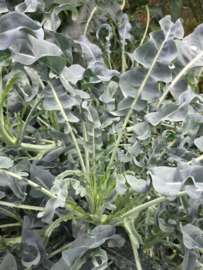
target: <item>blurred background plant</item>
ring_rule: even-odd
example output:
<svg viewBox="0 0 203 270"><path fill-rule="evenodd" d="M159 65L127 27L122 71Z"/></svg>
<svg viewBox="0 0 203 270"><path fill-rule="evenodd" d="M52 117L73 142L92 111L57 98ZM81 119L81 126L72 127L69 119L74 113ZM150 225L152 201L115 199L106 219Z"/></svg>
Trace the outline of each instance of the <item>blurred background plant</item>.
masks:
<svg viewBox="0 0 203 270"><path fill-rule="evenodd" d="M99 26L104 23L112 27L111 52L111 68L120 71L122 70L121 62L122 52L118 29L122 21L122 11L128 15L132 27L131 32L131 36L126 45L126 50L129 54L126 58L126 69L131 64L130 53L134 51L136 46L138 47L141 43L148 41L148 37L149 33L156 30L161 30L158 21L166 15L171 14L172 20L174 22L179 18L183 18L183 25L186 36L193 32L193 31L197 25L203 22L203 4L202 0L54 0L56 1L46 0L44 1L47 12L51 12L59 4L63 4L67 3L76 7L79 13L77 20L73 22L71 15L71 11L65 10L59 14L61 24L58 31L64 34L69 40L78 40L82 34L87 37L90 41L100 46L104 53L105 49L105 43L108 30L104 28L100 30L100 41L97 40L95 33ZM11 10L18 4L24 1L21 0L6 0ZM75 50L74 55L74 63L85 65L84 64L83 60ZM105 62L109 67L108 58L105 55ZM38 16L43 16L39 9ZM37 15L35 13L29 15L32 17ZM145 37L145 30L147 35ZM148 8L146 10L146 4Z"/></svg>
<svg viewBox="0 0 203 270"><path fill-rule="evenodd" d="M70 40L75 40L80 38L81 34L85 36L92 42L97 44L105 52L106 37L108 34L108 29L102 28L99 34L100 40L97 40L95 34L99 26L104 23L109 25L112 29L111 48L111 66L109 66L108 57L104 56L105 63L110 68L122 71L121 61L122 55L122 48L118 30L122 20L122 14L121 10L128 15L130 23L132 27L131 31L131 35L126 46L126 50L129 54L126 58L125 69L131 65L131 53L141 44L148 41L150 32L157 30L161 30L158 21L166 15L170 14L173 22L175 22L178 18L182 18L185 36L193 32L196 27L203 22L203 4L202 0L55 0L54 2L50 0L45 0L46 10L51 11L58 4L68 3L74 6L78 9L79 15L76 21L72 20L70 11L65 11L60 13L61 25L57 32L61 32ZM84 65L83 59L74 51L74 63L80 64ZM11 5L16 5L16 1L10 0Z"/></svg>

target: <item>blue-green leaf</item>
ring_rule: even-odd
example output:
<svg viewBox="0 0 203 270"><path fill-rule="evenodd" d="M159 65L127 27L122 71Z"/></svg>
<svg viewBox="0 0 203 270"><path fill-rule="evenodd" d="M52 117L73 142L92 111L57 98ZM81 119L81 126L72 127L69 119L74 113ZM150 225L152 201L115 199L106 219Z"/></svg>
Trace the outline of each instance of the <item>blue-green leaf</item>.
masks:
<svg viewBox="0 0 203 270"><path fill-rule="evenodd" d="M13 160L10 159L10 158L3 156L1 156L0 159L0 168L3 169L1 168L6 169L7 169L13 166Z"/></svg>
<svg viewBox="0 0 203 270"><path fill-rule="evenodd" d="M67 4L63 4L61 5L60 5L55 8L54 8L53 12L57 15L62 11L66 10L70 10L72 13L72 19L75 21L77 19L78 15L78 11L73 5Z"/></svg>
<svg viewBox="0 0 203 270"><path fill-rule="evenodd" d="M201 229L193 225L189 224L188 224L184 226L180 223L180 227L183 234L183 241L185 246L189 249L199 248L203 248L203 244L202 231Z"/></svg>
<svg viewBox="0 0 203 270"><path fill-rule="evenodd" d="M37 4L37 0L25 0L25 2L18 4L15 8L15 10L21 12L21 13L30 12L35 12L37 8L38 2Z"/></svg>
<svg viewBox="0 0 203 270"><path fill-rule="evenodd" d="M17 266L16 261L13 255L9 253L9 254L6 255L3 259L0 266L0 270L17 270Z"/></svg>
<svg viewBox="0 0 203 270"><path fill-rule="evenodd" d="M91 63L99 61L99 62L103 62L103 60L101 56L102 54L101 49L96 45L90 42L85 36L81 36L80 39L80 41L76 41L75 39L75 43L80 44L80 47L81 45L83 55L86 60L88 65Z"/></svg>
<svg viewBox="0 0 203 270"><path fill-rule="evenodd" d="M15 11L16 12L11 12L5 15L0 18L0 50L2 50L7 49L10 45L17 31L18 31L23 28L28 28L32 30L36 35L39 38L43 38L43 31L40 25L36 23L28 17L25 15L19 12ZM15 37L15 41L16 43L16 39Z"/></svg>
<svg viewBox="0 0 203 270"><path fill-rule="evenodd" d="M40 62L46 65L53 70L57 74L59 74L64 67L66 63L65 59L62 56L62 52L56 45L46 41L37 39L30 35L24 32L17 32L15 42L13 41L10 47L12 54L13 58L18 62L25 65L30 65L36 62L36 61L40 60Z"/></svg>
<svg viewBox="0 0 203 270"><path fill-rule="evenodd" d="M72 243L68 250L63 251L62 256L67 265L69 266L71 270L76 270L75 266L82 256L83 255L89 250L97 248L107 240L111 238L111 236L115 234L115 229L113 226L109 225L101 225L99 226L98 226L89 233L78 236L76 240Z"/></svg>

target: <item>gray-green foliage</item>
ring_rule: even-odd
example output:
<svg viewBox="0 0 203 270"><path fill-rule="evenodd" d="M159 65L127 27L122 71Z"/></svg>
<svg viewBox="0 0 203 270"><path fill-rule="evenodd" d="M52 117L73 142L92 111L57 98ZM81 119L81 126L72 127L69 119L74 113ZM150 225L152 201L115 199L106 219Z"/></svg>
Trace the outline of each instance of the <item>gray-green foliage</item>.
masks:
<svg viewBox="0 0 203 270"><path fill-rule="evenodd" d="M201 76L203 61L203 25L199 25L192 34L185 38L181 20L171 21L171 16L167 16L160 20L160 30L151 33L148 42L136 48L133 43L133 29L127 15L123 13L117 1L54 1L28 0L15 5L15 11L1 0L0 34L0 137L1 141L0 158L0 226L3 230L0 239L0 269L25 269L23 268L74 270L85 269L102 270L125 269L129 267L140 270L159 269L175 269L192 270L196 267L202 267L202 258L199 253L203 250L202 232L203 174L202 150L203 102L202 96L198 92L198 81ZM117 42L121 48L117 55L119 64L114 63L113 52ZM128 49L134 45L133 51L129 51L132 65L127 65ZM180 253L184 258L180 265L177 264ZM147 1L136 1L137 5L147 4Z"/></svg>

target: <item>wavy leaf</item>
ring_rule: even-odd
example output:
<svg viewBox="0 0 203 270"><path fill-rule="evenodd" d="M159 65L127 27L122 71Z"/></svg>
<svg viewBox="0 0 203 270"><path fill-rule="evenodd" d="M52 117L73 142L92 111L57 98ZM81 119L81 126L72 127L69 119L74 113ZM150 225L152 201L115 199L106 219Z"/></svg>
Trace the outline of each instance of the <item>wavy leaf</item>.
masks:
<svg viewBox="0 0 203 270"><path fill-rule="evenodd" d="M50 224L54 216L55 210L56 208L60 207L64 207L65 205L68 193L67 185L65 181L54 181L54 184L50 190L51 194L55 195L54 198L49 199L46 204L44 212L40 212L38 213L38 217L40 217L42 221ZM75 203L74 203L71 201L68 203L74 207L75 207Z"/></svg>
<svg viewBox="0 0 203 270"><path fill-rule="evenodd" d="M13 255L11 254L7 254L3 259L0 266L0 270L17 270L17 266L16 261Z"/></svg>
<svg viewBox="0 0 203 270"><path fill-rule="evenodd" d="M184 257L182 270L194 270L195 268L196 263L197 265L197 258L199 258L199 255L197 251L195 250L190 250L186 248L185 256Z"/></svg>
<svg viewBox="0 0 203 270"><path fill-rule="evenodd" d="M53 43L59 47L62 52L65 59L71 64L72 64L73 58L72 54L72 50L71 45L69 41L63 34L45 30L46 36L46 40L52 43Z"/></svg>
<svg viewBox="0 0 203 270"><path fill-rule="evenodd" d="M111 51L110 49L111 45L110 40L112 39L113 35L113 31L110 25L106 24L101 24L98 28L96 32L96 36L99 41L99 33L102 28L106 28L107 29L109 34L108 35L107 37L106 35L106 51L108 56L109 64L110 68L111 66L111 56L110 58Z"/></svg>
<svg viewBox="0 0 203 270"><path fill-rule="evenodd" d="M150 75L157 79L155 80L160 80L166 82L170 82L172 79L172 70L170 66L171 61L175 59L178 53L174 42L174 38L182 39L184 34L182 25L179 19L175 24L171 22L171 16L167 16L160 20L159 23L162 29L159 31L155 31L150 34L150 41L141 46L135 50L134 55L135 60L142 64L146 69L150 68L153 64L153 68Z"/></svg>
<svg viewBox="0 0 203 270"><path fill-rule="evenodd" d="M72 13L72 18L74 22L77 18L78 16L78 11L73 5L69 4L62 4L54 8L53 12L57 15L62 11L66 10L70 10Z"/></svg>
<svg viewBox="0 0 203 270"><path fill-rule="evenodd" d="M3 169L1 168L7 169L13 166L13 160L10 159L10 158L3 156L1 156L0 161L0 168Z"/></svg>
<svg viewBox="0 0 203 270"><path fill-rule="evenodd" d="M75 267L82 256L83 254L89 250L97 248L107 240L111 238L115 233L115 229L113 226L109 225L99 225L88 234L86 233L79 236L77 238L71 245L68 250L63 251L62 256L67 265L69 266L71 270L74 270L79 269Z"/></svg>
<svg viewBox="0 0 203 270"><path fill-rule="evenodd" d="M61 23L60 19L59 18L56 13L52 12L45 12L45 17L46 19L44 24L44 28L51 31L56 31L60 25Z"/></svg>
<svg viewBox="0 0 203 270"><path fill-rule="evenodd" d="M39 39L43 38L43 31L40 25L39 25L25 15L19 12L15 11L16 12L12 12L5 15L0 18L0 34L1 32L0 39L0 50L2 50L7 49L10 45L16 32L23 28L28 28L32 30L36 35Z"/></svg>
<svg viewBox="0 0 203 270"><path fill-rule="evenodd" d="M169 92L170 90L170 92L176 100L179 98L180 94L188 90L188 84L185 78L185 76L189 70L190 69L194 67L198 67L203 65L202 34L203 24L202 24L195 28L194 32L189 35L181 40L175 40L175 42L178 52L178 54L175 60L172 65L172 72L173 80L171 84L167 87L157 105L158 108L160 105L166 97Z"/></svg>
<svg viewBox="0 0 203 270"><path fill-rule="evenodd" d="M57 226L59 223L63 222L67 222L68 220L77 219L76 217L72 216L66 216L56 219L46 231L46 233L45 233L47 237L51 237L50 236L52 232Z"/></svg>
<svg viewBox="0 0 203 270"><path fill-rule="evenodd" d="M102 54L101 49L96 45L90 42L85 36L81 36L80 39L80 41L73 41L76 43L81 45L83 55L86 60L88 65L98 61L99 62L103 62L103 60L101 56Z"/></svg>
<svg viewBox="0 0 203 270"><path fill-rule="evenodd" d="M21 258L23 266L28 268L32 266L38 266L42 261L46 259L47 253L41 238L36 232L32 231L33 221L31 217L25 216L24 215L24 220L22 234L22 239L21 241L23 253L22 260Z"/></svg>
<svg viewBox="0 0 203 270"><path fill-rule="evenodd" d="M5 0L1 0L0 5L0 13L4 13L9 11L7 6L7 2L6 4Z"/></svg>
<svg viewBox="0 0 203 270"><path fill-rule="evenodd" d="M44 189L50 190L54 181L54 176L48 171L43 169L42 167L33 165L32 164L30 172L31 174L31 180L35 183L41 187L46 188ZM44 197L44 195L41 191L36 188L32 188L30 192L30 195L34 198L40 198Z"/></svg>
<svg viewBox="0 0 203 270"><path fill-rule="evenodd" d="M194 143L201 152L203 152L203 136L200 137L194 140Z"/></svg>
<svg viewBox="0 0 203 270"><path fill-rule="evenodd" d="M192 187L194 186L202 192L203 188L201 177L201 173L203 172L203 167L195 165L191 166L183 162L179 162L178 166L177 168L161 166L156 168L153 168L150 174L152 178L153 185L155 189L160 195L171 197L169 196L174 196L181 190L184 185L187 185L187 190L191 190L188 193L192 198L193 190L196 197L194 188Z"/></svg>
<svg viewBox="0 0 203 270"><path fill-rule="evenodd" d="M44 40L40 40L35 38L34 37L23 32L19 32L16 34L16 38L15 42L12 42L10 48L13 58L18 62L24 65L30 65L34 63L39 60L39 61L47 66L53 70L57 74L59 74L64 67L66 63L65 59L62 57L62 53L60 49L54 44L51 43Z"/></svg>
<svg viewBox="0 0 203 270"><path fill-rule="evenodd" d="M125 51L125 45L127 45L127 41L126 40L131 38L131 36L130 32L132 28L131 24L129 23L129 19L127 14L123 14L122 18L124 19L123 23L122 24L118 29L119 34L121 38L121 42L123 45L123 54Z"/></svg>
<svg viewBox="0 0 203 270"><path fill-rule="evenodd" d="M3 92L3 93L0 103L0 110L2 109L3 105L4 102L8 95L10 90L13 86L14 84L20 81L21 81L21 77L15 77L11 79L7 82L7 83Z"/></svg>
<svg viewBox="0 0 203 270"><path fill-rule="evenodd" d="M79 120L78 118L73 115L70 111L70 110L76 103L75 99L71 98L73 97L68 96L63 87L58 78L58 80L55 81L54 85L50 84L49 84L45 87L44 92L45 97L44 100L43 105L46 110L53 111L60 111L60 115L58 115L58 119L60 123L65 121L68 122L68 121L73 122L78 122Z"/></svg>
<svg viewBox="0 0 203 270"><path fill-rule="evenodd" d="M124 224L125 228L128 233L132 238L135 243L135 244L138 249L140 245L144 245L143 244L142 238L136 230L134 225L134 221L128 218L125 218L124 220Z"/></svg>
<svg viewBox="0 0 203 270"><path fill-rule="evenodd" d="M188 224L184 226L180 223L180 227L183 234L183 240L184 244L188 249L203 248L203 244L202 231L201 229L193 225L189 224Z"/></svg>
<svg viewBox="0 0 203 270"><path fill-rule="evenodd" d="M28 102L34 98L37 94L39 89L39 83L33 70L28 67L24 67L24 68L28 75L32 83L31 94L29 96L25 96L26 103L27 102Z"/></svg>
<svg viewBox="0 0 203 270"><path fill-rule="evenodd" d="M150 187L148 181L142 179L138 179L135 177L131 175L127 175L127 173L125 176L128 183L133 189L134 190L139 194L146 193L148 190L149 192Z"/></svg>
<svg viewBox="0 0 203 270"><path fill-rule="evenodd" d="M37 0L25 0L25 2L21 3L15 7L15 10L22 13L29 12L35 12L37 8L38 2L37 4Z"/></svg>
<svg viewBox="0 0 203 270"><path fill-rule="evenodd" d="M145 118L146 121L151 123L154 126L158 125L161 121L166 120L177 122L185 120L184 119L187 115L189 107L189 104L193 102L193 100L197 97L190 89L187 91L182 93L179 97L179 103L178 105L173 103L165 104L160 108L159 112L153 112L148 114ZM198 99L200 98L199 96Z"/></svg>

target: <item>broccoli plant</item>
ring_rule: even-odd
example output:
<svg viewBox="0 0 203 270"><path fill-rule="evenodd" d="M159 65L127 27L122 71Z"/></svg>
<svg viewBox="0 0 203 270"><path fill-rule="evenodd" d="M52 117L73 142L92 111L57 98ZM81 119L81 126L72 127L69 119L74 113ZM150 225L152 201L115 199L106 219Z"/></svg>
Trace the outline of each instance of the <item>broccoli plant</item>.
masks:
<svg viewBox="0 0 203 270"><path fill-rule="evenodd" d="M174 23L169 15L160 20L160 29L151 33L148 42L144 43L147 30L140 44L135 46L134 52L127 52L128 44L132 41L131 26L128 16L124 14L116 1L109 1L103 13L98 12L107 1L90 1L91 13L85 24L80 20L87 8L86 1L55 1L50 5L40 0L28 0L10 7L3 0L0 9L0 145L0 233L0 269L47 269L56 270L103 269L114 270L135 269L139 270L160 269L181 269L186 270L203 269L203 241L202 237L203 223L202 205L203 201L203 160L202 156L203 146L203 97L198 91L198 83L201 78L203 62L203 25L199 25L191 35L185 37L180 18ZM120 43L119 65L115 65L111 56L112 37ZM94 32L95 38L90 40L86 36L94 15L101 23ZM108 22L116 19L114 14L120 14L120 21L117 21L117 32ZM65 15L70 25L64 29L61 24ZM74 39L71 29L79 29L80 36ZM146 6L149 18L149 10Z"/></svg>

